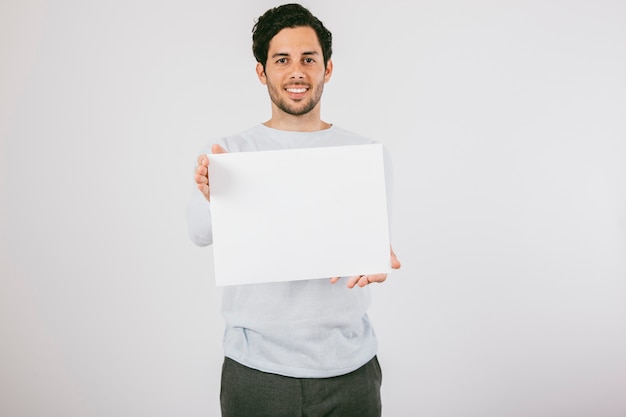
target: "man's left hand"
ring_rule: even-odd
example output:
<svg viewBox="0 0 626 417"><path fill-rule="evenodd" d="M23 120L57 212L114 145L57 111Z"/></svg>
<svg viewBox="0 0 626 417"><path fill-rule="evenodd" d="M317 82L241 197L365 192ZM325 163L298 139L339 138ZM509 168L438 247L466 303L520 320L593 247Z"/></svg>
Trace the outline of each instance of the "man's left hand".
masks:
<svg viewBox="0 0 626 417"><path fill-rule="evenodd" d="M373 274L353 276L349 278L347 285L348 288L354 288L355 286L364 287L372 283L380 283L384 282L387 278L387 273L380 273L378 274ZM394 269L399 269L401 265L390 245L391 267ZM339 279L339 277L334 277L330 279L331 283L336 283Z"/></svg>

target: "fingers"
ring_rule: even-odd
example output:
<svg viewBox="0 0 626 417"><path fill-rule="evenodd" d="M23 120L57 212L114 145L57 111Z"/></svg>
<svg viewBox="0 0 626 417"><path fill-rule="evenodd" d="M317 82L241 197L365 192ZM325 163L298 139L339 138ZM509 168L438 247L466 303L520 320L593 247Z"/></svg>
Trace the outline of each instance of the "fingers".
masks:
<svg viewBox="0 0 626 417"><path fill-rule="evenodd" d="M196 183L197 187L202 193L207 200L210 201L209 183L208 174L208 170L209 160L207 155L203 154L198 157L198 164L196 167L194 175L194 180Z"/></svg>
<svg viewBox="0 0 626 417"><path fill-rule="evenodd" d="M208 185L208 158L205 157L206 160L202 161L199 160L199 164L197 166L195 171L194 178L195 182L199 185Z"/></svg>
<svg viewBox="0 0 626 417"><path fill-rule="evenodd" d="M347 284L348 288L354 288L355 286L364 287L372 283L380 283L384 282L387 278L387 274L372 274L370 275L361 275L350 277Z"/></svg>
<svg viewBox="0 0 626 417"><path fill-rule="evenodd" d="M360 275L350 277L348 280L347 285L348 288L354 288L355 286L364 287L372 283L380 283L384 282L387 278L387 274L383 273L378 274ZM402 266L398 259L391 246L390 247L391 265L392 269L398 269ZM340 279L337 277L329 279L331 283L335 283Z"/></svg>
<svg viewBox="0 0 626 417"><path fill-rule="evenodd" d="M221 146L217 144L213 144L211 148L212 153L215 154L227 153L227 151Z"/></svg>
<svg viewBox="0 0 626 417"><path fill-rule="evenodd" d="M347 285L348 288L354 288L359 281L360 281L363 276L359 276L354 276L349 278Z"/></svg>
<svg viewBox="0 0 626 417"><path fill-rule="evenodd" d="M207 154L203 154L198 157L198 158L197 162L199 167L201 166L208 167L209 163L209 159ZM217 144L213 144L211 147L211 152L214 154L218 154L227 153L227 152L221 145ZM207 172L208 174L208 169Z"/></svg>
<svg viewBox="0 0 626 417"><path fill-rule="evenodd" d="M203 154L198 157L198 166L202 165L203 166L208 167L209 163L209 160L207 155L205 154Z"/></svg>
<svg viewBox="0 0 626 417"><path fill-rule="evenodd" d="M210 200L210 186L209 182L208 173L209 160L208 155L204 154L198 156L197 164L194 175L194 179L197 185L197 187L202 193L209 202ZM210 151L214 154L219 154L227 152L223 147L217 144L213 144Z"/></svg>

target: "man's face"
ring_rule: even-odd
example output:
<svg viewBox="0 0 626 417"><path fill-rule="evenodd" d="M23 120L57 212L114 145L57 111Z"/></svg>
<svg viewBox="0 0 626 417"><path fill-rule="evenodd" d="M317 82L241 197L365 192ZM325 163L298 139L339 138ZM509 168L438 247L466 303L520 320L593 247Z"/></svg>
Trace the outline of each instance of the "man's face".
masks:
<svg viewBox="0 0 626 417"><path fill-rule="evenodd" d="M270 42L267 61L264 69L260 63L257 64L257 73L262 83L267 85L269 94L274 106L286 113L292 115L300 115L307 114L317 106L322 94L324 85L330 78L332 71L332 64L330 60L325 67L321 46L314 30L309 27L299 27L295 28L285 28L275 35Z"/></svg>

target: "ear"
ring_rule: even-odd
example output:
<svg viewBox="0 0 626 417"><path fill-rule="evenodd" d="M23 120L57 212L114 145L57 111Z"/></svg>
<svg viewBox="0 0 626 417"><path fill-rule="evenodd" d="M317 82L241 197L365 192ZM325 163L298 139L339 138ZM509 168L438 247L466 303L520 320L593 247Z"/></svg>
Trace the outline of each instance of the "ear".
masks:
<svg viewBox="0 0 626 417"><path fill-rule="evenodd" d="M332 60L329 59L327 63L325 72L324 81L326 83L330 80L333 70L333 64Z"/></svg>
<svg viewBox="0 0 626 417"><path fill-rule="evenodd" d="M259 62L257 62L256 68L256 72L259 79L262 84L266 85L267 83L265 72L263 65Z"/></svg>

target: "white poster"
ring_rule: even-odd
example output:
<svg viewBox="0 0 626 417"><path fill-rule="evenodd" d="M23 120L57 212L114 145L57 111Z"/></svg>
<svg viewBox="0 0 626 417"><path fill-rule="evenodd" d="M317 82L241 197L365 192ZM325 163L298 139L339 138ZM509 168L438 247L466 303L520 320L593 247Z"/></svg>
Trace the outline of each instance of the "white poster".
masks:
<svg viewBox="0 0 626 417"><path fill-rule="evenodd" d="M382 144L362 145L233 153L209 155L209 174L211 189L211 203L215 276L217 285L228 285L312 279L390 272L390 244Z"/></svg>

